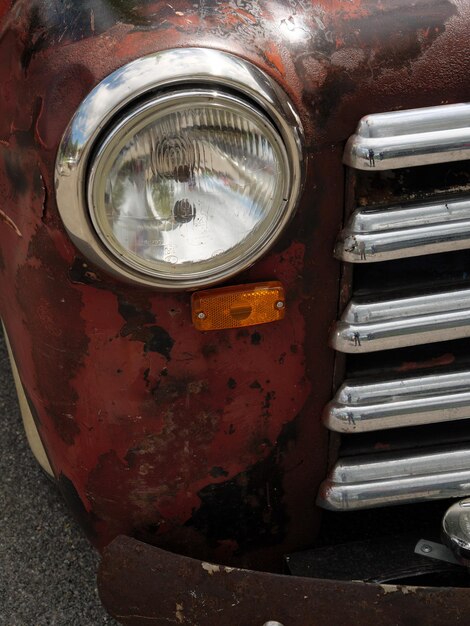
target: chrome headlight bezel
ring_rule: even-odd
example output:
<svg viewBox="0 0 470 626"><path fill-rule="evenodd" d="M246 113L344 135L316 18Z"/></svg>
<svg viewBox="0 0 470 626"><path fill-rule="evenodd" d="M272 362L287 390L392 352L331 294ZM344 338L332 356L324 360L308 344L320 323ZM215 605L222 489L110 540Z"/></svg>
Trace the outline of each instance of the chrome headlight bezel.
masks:
<svg viewBox="0 0 470 626"><path fill-rule="evenodd" d="M135 284L165 290L189 290L218 283L229 278L250 266L272 246L291 217L297 205L303 181L302 130L300 121L285 92L269 77L255 66L230 54L214 50L198 48L185 48L165 51L138 59L119 69L103 80L82 103L65 132L57 154L55 177L58 209L68 233L75 244L85 257L116 277ZM93 157L113 133L128 111L136 109L144 100L156 104L171 92L183 97L198 91L213 92L213 97L233 97L261 118L264 114L281 138L289 175L283 210L275 228L253 253L241 258L238 263L215 269L213 273L176 279L147 273L136 265L122 260L98 234L96 222L89 209L88 178L93 176Z"/></svg>

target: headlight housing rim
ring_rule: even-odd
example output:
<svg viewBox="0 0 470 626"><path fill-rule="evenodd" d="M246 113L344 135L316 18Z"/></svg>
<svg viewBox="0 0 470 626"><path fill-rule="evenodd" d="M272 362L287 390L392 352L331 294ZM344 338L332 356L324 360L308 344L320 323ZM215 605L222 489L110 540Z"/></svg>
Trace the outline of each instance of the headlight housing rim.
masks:
<svg viewBox="0 0 470 626"><path fill-rule="evenodd" d="M85 257L116 277L131 283L156 289L175 291L190 290L218 283L241 271L256 261L275 241L296 207L303 182L303 135L300 121L285 92L269 77L254 65L228 53L202 48L183 48L156 53L136 60L114 72L97 85L82 103L65 132L56 159L56 193L59 212L70 237ZM95 230L87 210L86 180L90 162L104 129L110 128L113 122L136 103L154 94L190 89L195 90L202 85L217 92L231 93L261 110L279 133L285 147L291 174L289 195L285 209L285 218L276 235L263 246L259 254L228 273L217 273L199 280L175 280L147 275L123 262L103 244Z"/></svg>

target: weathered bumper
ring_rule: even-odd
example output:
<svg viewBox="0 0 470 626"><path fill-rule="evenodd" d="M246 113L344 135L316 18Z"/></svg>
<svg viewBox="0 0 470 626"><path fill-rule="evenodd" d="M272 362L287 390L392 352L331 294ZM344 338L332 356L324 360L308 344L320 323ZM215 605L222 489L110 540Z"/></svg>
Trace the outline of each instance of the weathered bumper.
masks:
<svg viewBox="0 0 470 626"><path fill-rule="evenodd" d="M470 590L458 588L411 587L301 578L218 566L167 552L122 535L110 544L104 553L98 578L100 596L105 607L122 624L166 626L170 624L185 624L197 626L261 626L270 621L280 622L284 626L333 626L378 624L382 626L433 625L438 626L470 623Z"/></svg>

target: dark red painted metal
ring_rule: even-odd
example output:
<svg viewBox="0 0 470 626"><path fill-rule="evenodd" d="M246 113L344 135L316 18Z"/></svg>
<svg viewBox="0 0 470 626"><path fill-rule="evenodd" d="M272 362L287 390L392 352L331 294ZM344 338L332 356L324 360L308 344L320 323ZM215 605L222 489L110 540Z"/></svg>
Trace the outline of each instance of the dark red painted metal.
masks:
<svg viewBox="0 0 470 626"><path fill-rule="evenodd" d="M347 624L393 626L434 626L468 624L470 619L470 594L467 589L418 587L370 584L294 577L223 567L172 554L126 537L119 537L105 550L99 573L99 590L102 601L107 609L119 622L128 626L164 626L168 624L211 626L215 623L227 626L261 626L270 621L288 626L343 626Z"/></svg>
<svg viewBox="0 0 470 626"><path fill-rule="evenodd" d="M45 447L64 494L99 547L123 532L182 553L227 563L272 567L281 554L311 543L319 526L319 515L313 503L327 464L327 435L320 422L321 411L331 394L334 359L326 344L329 326L337 314L340 265L332 259L333 244L343 216L343 144L363 114L379 111L470 99L468 39L470 5L443 0L387 0L250 1L180 0L169 2L94 0L66 5L58 0L0 0L0 16L4 13L0 47L0 196L0 308ZM217 48L241 55L261 67L284 87L301 115L306 133L307 188L296 216L278 245L251 269L235 279L236 283L281 280L287 293L287 316L282 322L248 330L201 334L191 327L189 295L140 290L110 278L81 258L64 232L54 199L53 169L58 143L72 115L86 94L111 71L141 55L168 48L193 45Z"/></svg>

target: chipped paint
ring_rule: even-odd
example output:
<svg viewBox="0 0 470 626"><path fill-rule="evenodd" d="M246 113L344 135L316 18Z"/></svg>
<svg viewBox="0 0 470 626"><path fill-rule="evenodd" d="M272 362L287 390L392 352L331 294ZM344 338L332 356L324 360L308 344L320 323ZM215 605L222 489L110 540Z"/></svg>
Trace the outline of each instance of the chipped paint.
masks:
<svg viewBox="0 0 470 626"><path fill-rule="evenodd" d="M229 574L233 572L234 568L226 566L221 566L212 564L205 562L201 562L201 566L203 570L208 572L210 576L216 574L214 573L219 573L221 572Z"/></svg>
<svg viewBox="0 0 470 626"><path fill-rule="evenodd" d="M400 624L421 624L426 626L461 625L470 623L470 598L467 588L397 586L277 575L252 570L234 569L230 576L201 576L201 562L145 545L127 537L120 537L107 548L100 569L98 581L100 596L109 612L131 626L140 626L145 623L162 626L175 621L175 596L184 608L185 623L201 626L211 626L215 623L226 626L257 625L279 623L288 626L307 626L317 625L342 626L350 624L392 626ZM383 587L391 588L386 594Z"/></svg>
<svg viewBox="0 0 470 626"><path fill-rule="evenodd" d="M4 211L0 209L0 221L4 222L7 226L11 228L19 237L23 236L21 232L18 227L12 219L6 215Z"/></svg>
<svg viewBox="0 0 470 626"><path fill-rule="evenodd" d="M218 0L168 2L95 0L84 3L64 3L58 0L16 0L15 5L0 0L1 40L0 188L3 213L12 220L22 237L8 223L0 229L0 313L5 322L26 391L37 414L43 440L64 493L97 546L102 547L122 532L182 553L231 564L278 568L282 554L312 543L319 526L319 512L311 505L326 471L328 442L320 417L333 386L334 356L325 341L338 308L340 268L331 253L343 217L343 145L362 115L378 111L469 100L468 12L464 5L442 0L376 2L371 0L222 2ZM163 49L193 45L226 50L250 60L273 77L290 96L306 130L306 190L295 217L273 250L237 279L240 283L279 279L285 286L289 313L282 322L240 333L230 330L209 334L196 333L191 324L189 295L139 290L109 277L79 255L65 233L55 205L53 174L57 145L74 111L93 87L114 70L137 57Z"/></svg>
<svg viewBox="0 0 470 626"><path fill-rule="evenodd" d="M202 561L201 565L202 569L206 571L211 576L221 571L221 566L208 563Z"/></svg>
<svg viewBox="0 0 470 626"><path fill-rule="evenodd" d="M417 593L420 588L416 586L384 584L379 585L383 591L385 595L389 594L398 593L405 595Z"/></svg>
<svg viewBox="0 0 470 626"><path fill-rule="evenodd" d="M180 623L184 623L184 617L183 608L184 610L183 604L176 603L176 607L175 616L176 620Z"/></svg>

